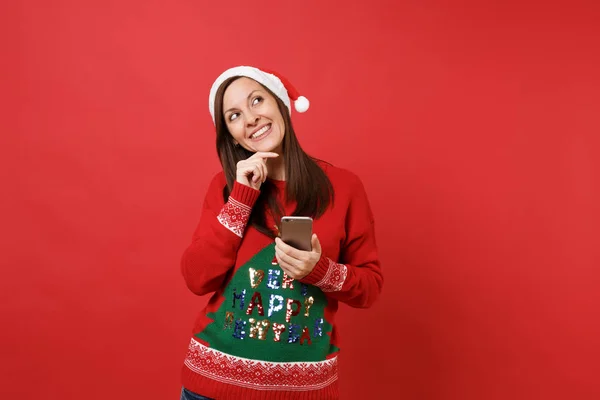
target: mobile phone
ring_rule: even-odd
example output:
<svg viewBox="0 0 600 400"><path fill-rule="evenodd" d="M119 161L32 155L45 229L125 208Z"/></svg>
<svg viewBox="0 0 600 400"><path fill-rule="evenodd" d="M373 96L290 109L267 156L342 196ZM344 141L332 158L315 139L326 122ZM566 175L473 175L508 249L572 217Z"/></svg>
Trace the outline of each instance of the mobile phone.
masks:
<svg viewBox="0 0 600 400"><path fill-rule="evenodd" d="M311 241L312 237L312 230L313 220L311 217L293 216L285 216L281 218L281 239L287 244L297 249L307 251L311 251L312 249Z"/></svg>

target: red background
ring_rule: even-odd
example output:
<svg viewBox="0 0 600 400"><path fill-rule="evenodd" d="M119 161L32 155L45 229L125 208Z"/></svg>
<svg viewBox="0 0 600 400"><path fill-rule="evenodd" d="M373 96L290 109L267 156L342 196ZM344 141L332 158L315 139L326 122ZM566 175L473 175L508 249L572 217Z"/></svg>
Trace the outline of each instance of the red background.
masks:
<svg viewBox="0 0 600 400"><path fill-rule="evenodd" d="M386 281L380 301L370 310L341 309L339 319L343 342L341 386L344 399L591 399L600 397L599 205L600 13L596 1L527 2L346 1L260 2L224 1L27 1L3 3L4 128L1 136L2 190L2 368L0 375L1 398L88 399L178 399L179 375L195 315L206 300L188 293L177 264L195 229L208 180L219 170L207 100L210 83L223 69L240 64L262 65L283 72L312 103L310 111L293 119L302 144L310 153L358 173L367 188L376 218L378 240Z"/></svg>

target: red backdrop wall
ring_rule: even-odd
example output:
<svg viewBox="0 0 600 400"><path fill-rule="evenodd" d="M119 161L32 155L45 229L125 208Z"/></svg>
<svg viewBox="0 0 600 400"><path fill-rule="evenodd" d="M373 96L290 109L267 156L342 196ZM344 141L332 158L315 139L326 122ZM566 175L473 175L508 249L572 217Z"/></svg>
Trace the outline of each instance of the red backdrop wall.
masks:
<svg viewBox="0 0 600 400"><path fill-rule="evenodd" d="M211 176L219 170L207 100L210 84L223 69L240 64L261 65L284 72L313 103L308 113L293 117L302 144L312 154L358 173L367 188L376 218L378 240L386 281L380 301L370 310L341 309L339 319L343 342L341 384L343 399L588 399L600 397L599 229L599 8L594 1L520 2L352 1L343 2L141 1L27 1L3 5L5 95L2 147L2 310L0 390L3 398L88 399L175 399L180 391L179 375L195 314L207 300L188 293L179 271L179 260L197 222L204 193Z"/></svg>

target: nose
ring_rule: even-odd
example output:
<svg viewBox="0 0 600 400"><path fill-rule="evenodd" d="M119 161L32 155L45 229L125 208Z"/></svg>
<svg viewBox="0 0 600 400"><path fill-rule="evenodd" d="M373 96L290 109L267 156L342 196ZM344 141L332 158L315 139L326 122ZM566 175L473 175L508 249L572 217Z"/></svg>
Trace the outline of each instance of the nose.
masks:
<svg viewBox="0 0 600 400"><path fill-rule="evenodd" d="M246 122L248 126L252 126L257 124L259 119L259 116L255 114L250 111L248 111L246 117Z"/></svg>

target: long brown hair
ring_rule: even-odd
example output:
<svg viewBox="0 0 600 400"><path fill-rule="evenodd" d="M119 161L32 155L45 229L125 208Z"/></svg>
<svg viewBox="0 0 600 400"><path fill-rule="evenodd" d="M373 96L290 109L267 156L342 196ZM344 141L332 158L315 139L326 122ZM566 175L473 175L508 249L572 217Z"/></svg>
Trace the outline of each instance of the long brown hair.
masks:
<svg viewBox="0 0 600 400"><path fill-rule="evenodd" d="M323 170L317 163L318 159L311 157L302 149L294 131L288 109L280 98L262 84L261 86L276 100L285 125L285 133L282 147L283 151L286 182L286 201L296 201L296 207L292 215L299 216L310 216L315 219L321 216L334 201L334 191L331 182ZM228 184L223 190L224 201L227 201L236 177L237 163L254 154L240 146L235 146L234 141L226 125L223 114L223 99L225 91L232 82L241 77L231 77L223 83L218 90L215 97L214 111L216 132L216 149ZM259 197L253 208L250 218L249 223L259 231L273 238L276 236L276 232L266 224L266 212L270 212L279 230L280 219L283 215L283 206L277 202L277 188L271 181L267 180L261 185Z"/></svg>

